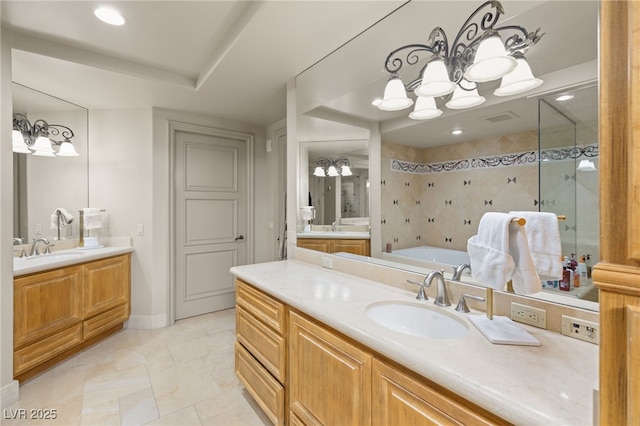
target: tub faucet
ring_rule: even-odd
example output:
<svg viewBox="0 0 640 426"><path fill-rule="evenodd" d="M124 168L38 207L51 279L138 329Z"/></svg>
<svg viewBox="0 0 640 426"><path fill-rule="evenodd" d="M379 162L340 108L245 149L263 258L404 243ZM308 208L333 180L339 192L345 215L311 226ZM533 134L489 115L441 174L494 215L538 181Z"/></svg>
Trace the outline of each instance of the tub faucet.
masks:
<svg viewBox="0 0 640 426"><path fill-rule="evenodd" d="M454 281L460 281L464 269L468 269L470 273L471 272L471 268L469 264L463 263L461 265L455 266L453 270L453 274L451 280Z"/></svg>
<svg viewBox="0 0 640 426"><path fill-rule="evenodd" d="M443 307L452 305L449 300L446 289L446 283L443 274L444 270L441 271L433 271L428 274L425 279L425 284L428 288L434 279L438 280L437 281L437 286L436 297L434 302L437 306L441 306Z"/></svg>
<svg viewBox="0 0 640 426"><path fill-rule="evenodd" d="M38 239L34 239L34 241L32 245L31 251L29 256L37 255L41 254L40 253L37 246L41 242L45 244L45 249L50 244L48 240L45 238L36 238Z"/></svg>

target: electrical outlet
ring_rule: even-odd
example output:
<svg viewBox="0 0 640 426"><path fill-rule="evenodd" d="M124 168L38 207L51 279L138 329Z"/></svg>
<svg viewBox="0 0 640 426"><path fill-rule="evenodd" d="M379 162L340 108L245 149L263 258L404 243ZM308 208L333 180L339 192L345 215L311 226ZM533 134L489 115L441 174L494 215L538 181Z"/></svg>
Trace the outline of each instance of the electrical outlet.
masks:
<svg viewBox="0 0 640 426"><path fill-rule="evenodd" d="M544 329L546 329L546 310L512 302L511 305L511 319L523 323Z"/></svg>
<svg viewBox="0 0 640 426"><path fill-rule="evenodd" d="M332 269L332 259L328 257L322 257L321 262L321 266L325 268Z"/></svg>
<svg viewBox="0 0 640 426"><path fill-rule="evenodd" d="M564 315L562 315L562 334L568 336L596 344L599 344L599 326L597 323Z"/></svg>

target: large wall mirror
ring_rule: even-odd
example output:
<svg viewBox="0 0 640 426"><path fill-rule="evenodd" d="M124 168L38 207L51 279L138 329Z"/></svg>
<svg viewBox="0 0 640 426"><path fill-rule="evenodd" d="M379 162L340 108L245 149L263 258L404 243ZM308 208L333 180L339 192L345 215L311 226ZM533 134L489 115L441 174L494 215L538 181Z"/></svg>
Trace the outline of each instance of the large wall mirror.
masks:
<svg viewBox="0 0 640 426"><path fill-rule="evenodd" d="M598 1L502 1L504 12L500 23L520 25L533 32L541 26L542 39L527 51L526 58L536 76L545 82L537 88L521 95L498 97L492 94L501 81L478 83L478 91L488 100L479 107L460 110L446 109L446 99L436 99L442 115L435 119L419 121L408 118L411 108L395 112L381 111L371 103L382 96L388 77L383 67L385 58L393 49L413 43L425 43L432 28L441 26L451 39L468 17L482 2L430 2L409 2L296 78L297 137L301 147L309 140L349 140L356 134L368 136L369 142L369 175L380 176L380 181L371 181L371 216L378 214L381 220L371 222L372 256L394 261L401 269L417 263L412 259L393 258L400 250L426 246L458 252L466 250L467 239L476 234L479 219L487 211L541 210L554 212L565 219L560 222L563 250L566 254L589 255L593 265L598 261L598 141L597 137ZM550 286L540 297L597 310L592 294L558 291ZM580 168L584 160L590 161L595 170ZM299 190L299 207L307 203ZM566 101L556 100L561 95L574 96ZM383 252L391 244L392 256ZM461 134L451 134L453 129L462 130Z"/></svg>
<svg viewBox="0 0 640 426"><path fill-rule="evenodd" d="M79 155L72 157L57 156L53 157L35 156L31 154L14 153L14 238L20 238L25 244L31 242L36 238L43 237L53 240L58 238L57 220L52 220L52 214L59 208L63 208L77 219L79 210L88 205L88 110L82 107L15 82L12 86L13 112L26 116L31 123L41 119L50 124L60 124L73 130L72 144ZM76 220L60 230L60 239L78 238L78 221Z"/></svg>

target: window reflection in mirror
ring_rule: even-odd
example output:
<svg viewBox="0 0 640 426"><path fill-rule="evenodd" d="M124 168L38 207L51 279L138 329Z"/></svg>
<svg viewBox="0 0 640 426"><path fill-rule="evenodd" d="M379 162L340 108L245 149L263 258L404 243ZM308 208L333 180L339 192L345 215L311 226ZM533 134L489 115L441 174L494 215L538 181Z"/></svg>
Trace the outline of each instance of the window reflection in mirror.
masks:
<svg viewBox="0 0 640 426"><path fill-rule="evenodd" d="M57 222L53 223L51 215L58 208L63 208L77 218L79 208L88 207L88 110L82 107L23 85L12 83L13 111L27 116L32 123L38 119L43 119L49 123L67 126L74 131L73 145L80 156L74 157L40 157L29 154L14 154L14 237L19 238L26 244L32 242L34 238L45 237L52 240L57 238ZM60 235L62 239L78 238L77 220L62 229Z"/></svg>

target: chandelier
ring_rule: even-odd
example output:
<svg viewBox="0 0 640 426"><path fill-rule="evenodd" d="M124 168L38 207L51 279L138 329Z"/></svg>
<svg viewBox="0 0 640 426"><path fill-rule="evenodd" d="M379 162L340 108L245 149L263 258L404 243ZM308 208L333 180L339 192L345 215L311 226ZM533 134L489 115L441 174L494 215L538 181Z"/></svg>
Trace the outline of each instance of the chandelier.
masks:
<svg viewBox="0 0 640 426"><path fill-rule="evenodd" d="M431 31L427 44L410 44L394 50L387 56L384 67L391 76L385 88L383 99L374 103L380 110L395 111L407 108L415 103L407 94L408 90L416 95L415 108L409 117L418 120L437 118L442 112L436 105L435 98L452 94L445 106L451 109L474 108L487 100L479 95L476 84L502 78L501 85L493 93L497 96L506 96L518 94L538 87L543 81L534 77L523 53L539 41L543 34L538 35L540 28L531 34L522 26L512 25L495 27L504 11L500 1L486 1L468 17L450 46L444 29L437 27ZM402 82L399 72L405 66L422 65L417 78L406 84Z"/></svg>
<svg viewBox="0 0 640 426"><path fill-rule="evenodd" d="M327 176L331 177L340 176L351 176L350 163L346 156L340 156L334 159L324 158L318 158L316 162L316 167L313 176L323 177Z"/></svg>
<svg viewBox="0 0 640 426"><path fill-rule="evenodd" d="M67 157L77 156L79 155L70 141L74 137L74 133L69 127L61 125L47 123L44 119L38 119L32 124L25 115L16 112L13 116L13 129L12 136L13 152L30 154L31 153L35 156L56 157L54 156ZM54 151L54 146L58 147L58 151Z"/></svg>

